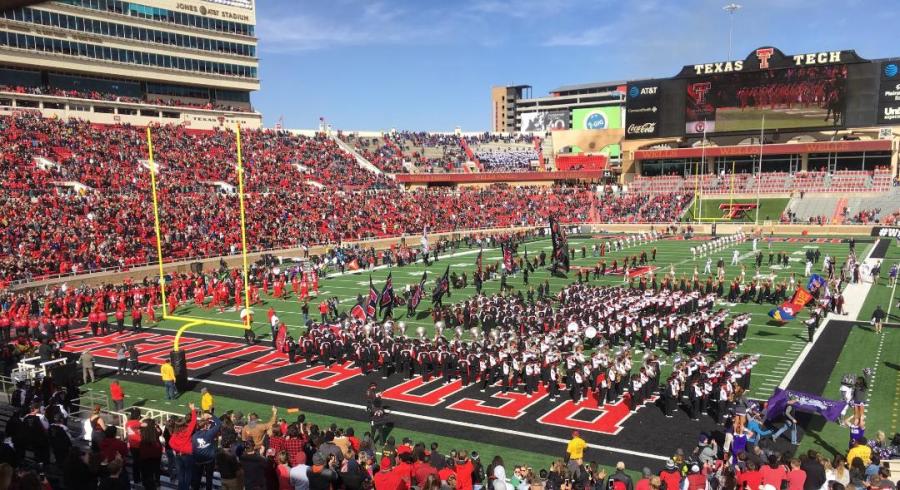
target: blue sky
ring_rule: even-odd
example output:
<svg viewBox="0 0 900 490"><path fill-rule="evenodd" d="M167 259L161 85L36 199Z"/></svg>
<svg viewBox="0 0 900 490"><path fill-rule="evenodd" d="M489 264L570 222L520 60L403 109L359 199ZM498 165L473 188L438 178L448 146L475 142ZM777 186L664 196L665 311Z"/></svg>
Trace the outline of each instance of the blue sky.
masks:
<svg viewBox="0 0 900 490"><path fill-rule="evenodd" d="M336 128L350 130L406 129L448 131L459 125L465 131L488 130L490 121L490 89L491 85L530 84L536 97L562 84L672 76L684 65L728 59L728 14L721 9L726 0L636 0L628 1L584 0L256 0L262 89L253 96L253 103L264 114L266 126L273 126L281 115L288 128L313 128L322 115ZM742 59L757 46L772 45L789 54L854 48L864 58L900 56L900 47L891 34L900 22L900 3L883 0L737 0L744 7L735 14L733 59Z"/></svg>

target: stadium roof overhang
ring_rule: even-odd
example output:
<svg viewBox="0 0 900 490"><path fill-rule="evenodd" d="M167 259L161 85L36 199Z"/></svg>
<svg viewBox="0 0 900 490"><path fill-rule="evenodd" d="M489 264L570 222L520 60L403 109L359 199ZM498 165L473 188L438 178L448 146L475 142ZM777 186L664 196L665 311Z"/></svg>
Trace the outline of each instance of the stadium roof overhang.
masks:
<svg viewBox="0 0 900 490"><path fill-rule="evenodd" d="M603 178L603 170L576 170L574 171L535 172L501 172L467 173L425 174L396 174L397 183L413 184L444 183L464 184L473 183L490 183L540 181L575 180L591 180Z"/></svg>
<svg viewBox="0 0 900 490"><path fill-rule="evenodd" d="M714 146L687 148L640 150L634 152L634 160L648 160L732 156L771 155L792 154L827 153L851 153L869 151L891 151L892 142L888 140L860 140L858 141L842 141L797 143L758 145Z"/></svg>

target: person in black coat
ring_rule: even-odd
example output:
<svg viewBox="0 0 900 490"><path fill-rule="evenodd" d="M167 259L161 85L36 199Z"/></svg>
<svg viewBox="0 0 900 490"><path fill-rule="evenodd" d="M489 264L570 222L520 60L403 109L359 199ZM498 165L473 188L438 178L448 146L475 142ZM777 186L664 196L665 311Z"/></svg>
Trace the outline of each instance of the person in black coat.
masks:
<svg viewBox="0 0 900 490"><path fill-rule="evenodd" d="M97 474L93 471L88 463L88 456L77 447L71 447L68 455L62 466L63 474L63 480L67 488L78 489L92 489L97 487L98 481Z"/></svg>
<svg viewBox="0 0 900 490"><path fill-rule="evenodd" d="M809 450L806 457L801 464L801 468L806 474L806 479L804 483L803 490L816 490L822 487L826 481L826 476L825 469L819 461L818 453L814 450Z"/></svg>

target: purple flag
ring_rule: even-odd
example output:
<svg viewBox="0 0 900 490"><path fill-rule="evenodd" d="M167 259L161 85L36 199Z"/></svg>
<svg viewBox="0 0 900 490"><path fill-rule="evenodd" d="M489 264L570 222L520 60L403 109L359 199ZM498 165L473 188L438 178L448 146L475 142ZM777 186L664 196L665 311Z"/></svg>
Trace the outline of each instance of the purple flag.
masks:
<svg viewBox="0 0 900 490"><path fill-rule="evenodd" d="M777 387L775 391L768 401L766 408L766 420L773 420L783 415L789 401L793 401L793 406L796 411L819 414L828 420L832 422L838 421L847 402L827 399L817 395L793 390L783 390Z"/></svg>

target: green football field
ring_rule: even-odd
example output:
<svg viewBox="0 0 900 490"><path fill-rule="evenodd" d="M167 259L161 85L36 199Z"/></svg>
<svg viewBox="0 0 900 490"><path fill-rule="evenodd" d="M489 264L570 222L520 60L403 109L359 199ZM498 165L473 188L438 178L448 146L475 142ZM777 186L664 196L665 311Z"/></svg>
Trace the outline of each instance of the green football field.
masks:
<svg viewBox="0 0 900 490"><path fill-rule="evenodd" d="M700 201L699 209L701 220L706 221L733 222L755 222L757 215L756 209L748 211L744 217L736 219L724 219L725 211L719 208L723 204L757 204L756 198L742 199L716 198L707 198L703 197ZM759 203L759 209L758 218L760 223L769 220L777 222L789 202L789 198L760 198ZM698 208L697 204L692 204L685 214L684 219L694 221Z"/></svg>
<svg viewBox="0 0 900 490"><path fill-rule="evenodd" d="M738 352L757 354L761 357L752 375L751 397L766 400L782 381L806 345L806 329L801 322L808 317L804 311L797 320L782 326L771 323L766 313L775 306L768 304L732 304L721 302L719 306L737 313L750 312L753 316L747 338L738 348ZM355 303L357 295L367 293L370 275L379 291L388 274L392 274L395 291L399 294L407 284L416 284L426 269L421 263L403 267L381 268L320 279L320 297L339 297L342 312L347 312ZM790 239L794 241L759 242L764 258L760 274L780 281L795 272L798 283L803 282L804 249L818 247L823 255L837 256L841 262L848 253L847 245L828 240L823 244ZM852 331L824 394L837 399L837 385L843 373L873 366L873 350L881 345L885 352L896 352L900 344L900 329L886 329L887 334L881 338L862 328ZM692 275L695 268L702 274L705 258L693 260L689 249L702 241L662 240L653 243L634 246L606 255L606 263L656 248L657 258L654 264L660 277L674 269L678 277ZM536 453L460 440L438 427L431 433L412 433L399 427L391 433L397 438L409 435L415 440L439 442L444 450L455 448L477 448L483 455L504 454L508 462L523 463L538 467L547 467L552 458L561 454L563 448L548 447L545 453ZM896 422L895 389L897 364L895 359L892 366L880 370L872 394L871 434L880 429L893 432ZM254 330L262 341L268 340L269 328L265 323L265 312L272 306L295 338L300 335L302 319L299 301L293 297L282 299L264 297L264 304L255 306L256 320ZM164 401L162 386L130 381L126 380L125 387L129 402L181 413L189 401L199 401L199 393L187 394L172 402ZM451 271L471 277L478 250L462 248L448 252L428 268L428 289L449 265ZM824 428L804 438L800 448L844 449L847 437L846 429L828 423ZM748 277L754 276L752 244L748 242L712 254L713 268L718 257L724 258L728 279L740 274L740 266L730 266L732 251L738 249ZM431 294L426 294L416 316L407 319L405 307L395 309L395 319L408 323L407 333L414 336L416 327L423 327L430 333L434 327L427 312ZM568 243L578 250L572 266L594 266L600 259L591 255L591 244L603 242L603 237L572 237ZM238 321L237 313L231 309L221 313L187 304L178 310L178 314L224 321ZM529 287L548 280L553 294L575 280L574 270L567 279L551 277L547 271L539 268L529 277ZM353 425L360 431L366 422L340 420L325 414L307 413L307 417L319 424ZM220 397L217 406L266 413L266 409L246 400L227 400ZM790 253L789 268L768 267L769 246L774 254L780 251ZM212 326L200 326L191 331L241 337L241 330ZM536 256L542 251L549 253L551 246L549 239L527 242L528 257ZM459 302L476 294L470 280L469 288L452 290L452 294L444 303ZM484 249L484 265L501 261L500 249ZM596 284L625 285L621 276L607 276L590 282ZM510 276L508 284L519 290L528 289L521 276ZM492 294L499 290L499 280L491 280L484 283L483 293ZM181 323L163 320L158 328L176 330ZM876 286L872 294L890 295L891 290L885 286ZM317 299L310 303L310 317L318 320ZM102 390L108 386L108 380L100 380L93 386ZM858 249L864 256L871 244L859 244ZM297 407L281 407L281 415L293 418L284 410ZM900 261L900 253L891 248L892 257ZM586 248L586 256L582 258L581 246Z"/></svg>
<svg viewBox="0 0 900 490"><path fill-rule="evenodd" d="M729 131L742 131L755 130L759 133L765 116L765 130L775 129L819 127L827 127L833 124L832 119L825 120L827 111L821 108L811 107L801 108L796 108L757 109L747 108L743 109L737 108L717 108L715 119L715 130L720 132Z"/></svg>

